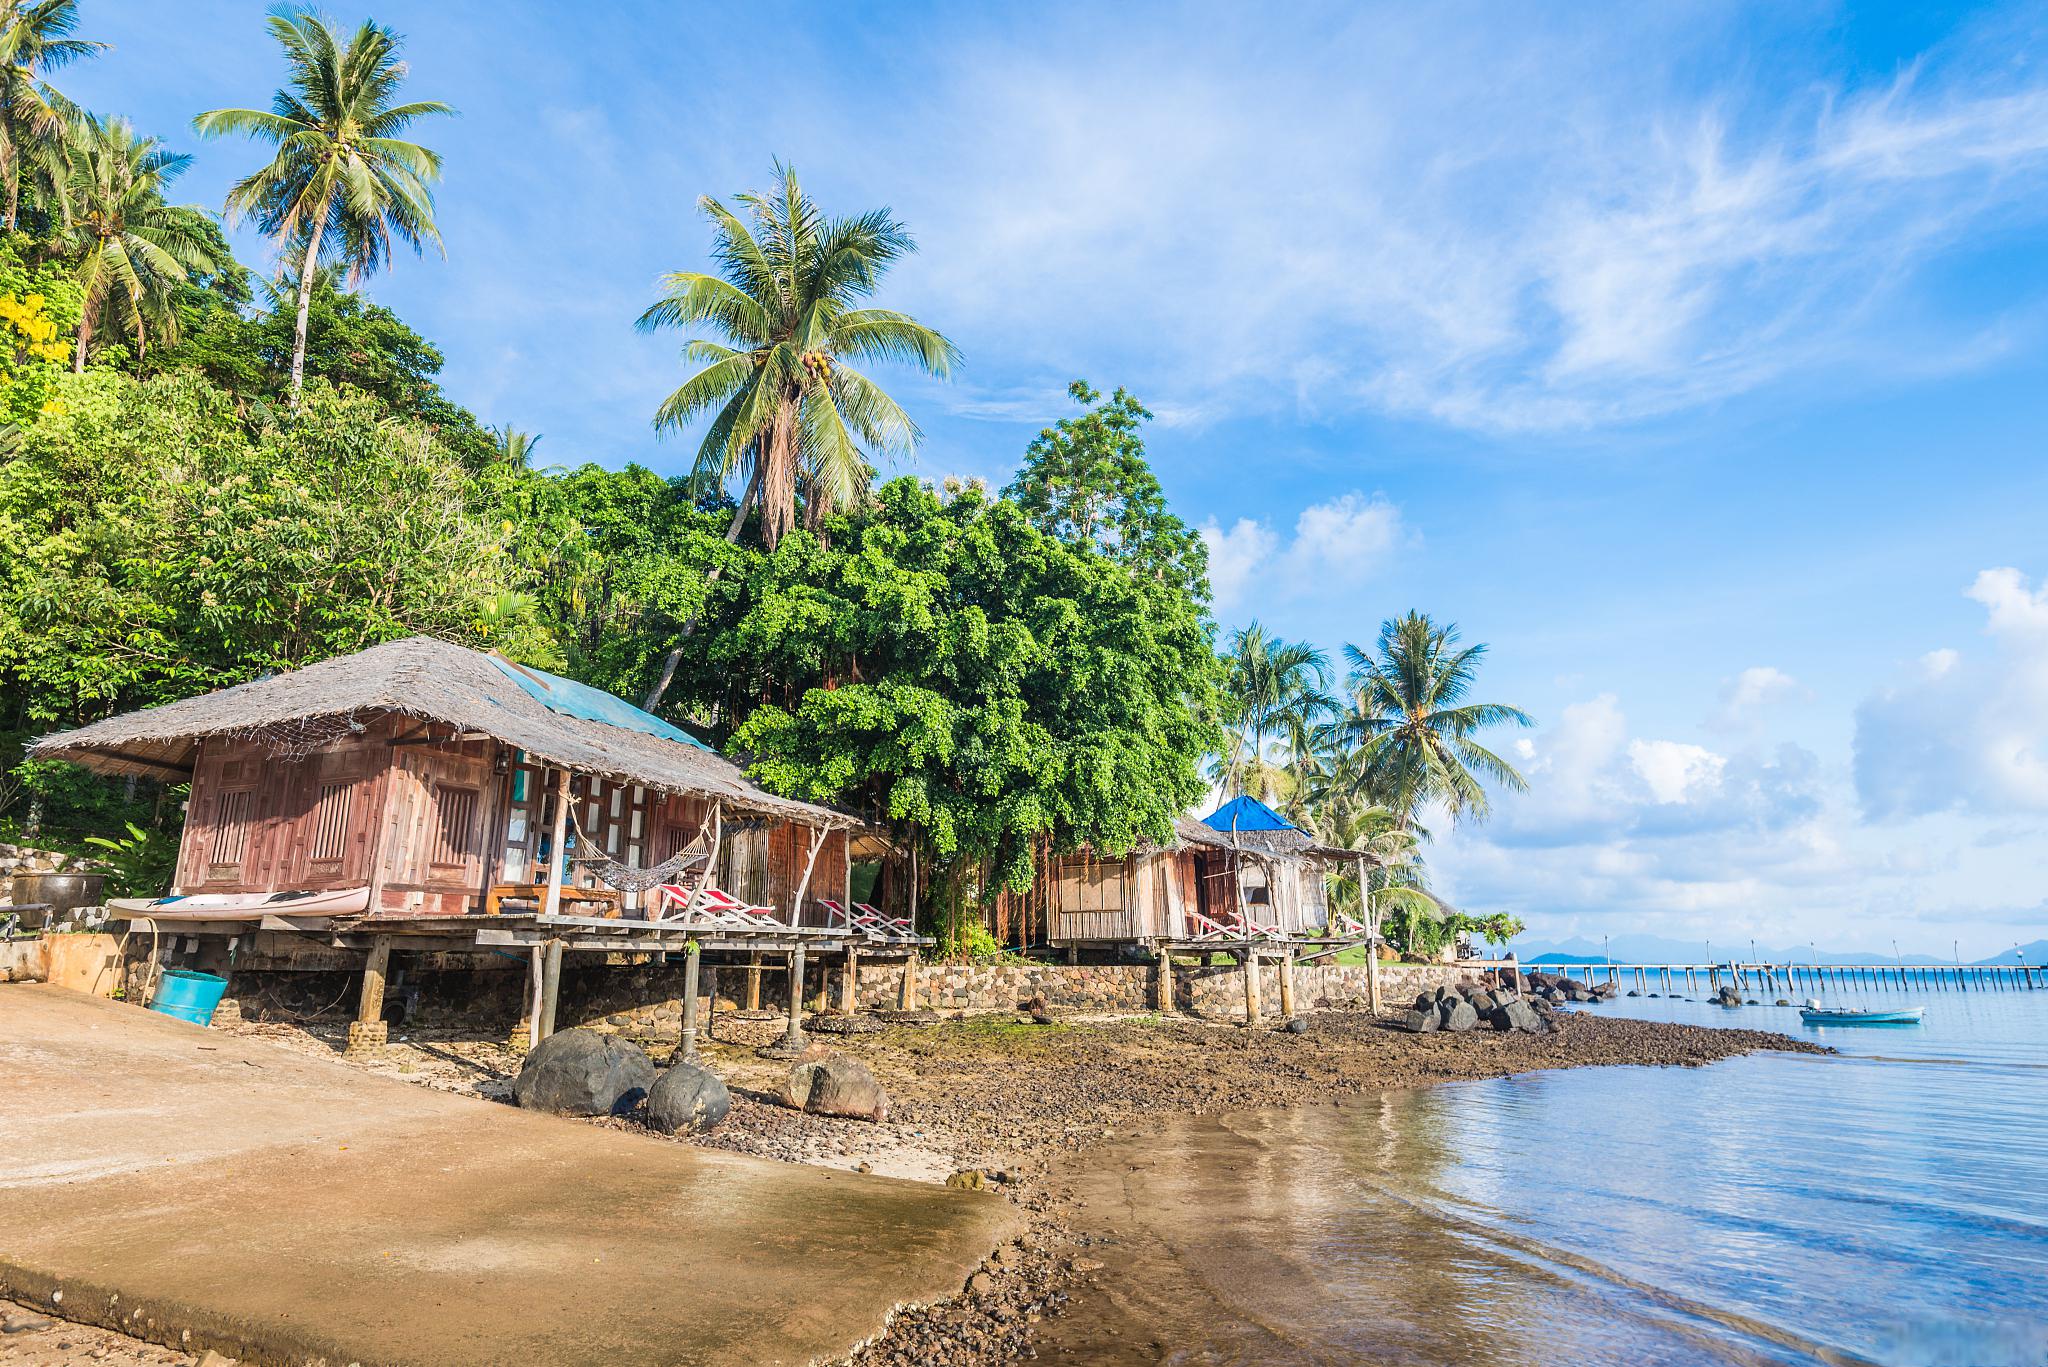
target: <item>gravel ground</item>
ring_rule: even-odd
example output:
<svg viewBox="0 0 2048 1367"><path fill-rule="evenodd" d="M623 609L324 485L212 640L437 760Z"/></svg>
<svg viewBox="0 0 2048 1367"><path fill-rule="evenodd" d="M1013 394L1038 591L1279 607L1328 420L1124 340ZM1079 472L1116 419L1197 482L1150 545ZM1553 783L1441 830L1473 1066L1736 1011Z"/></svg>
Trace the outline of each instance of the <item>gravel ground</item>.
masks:
<svg viewBox="0 0 2048 1367"><path fill-rule="evenodd" d="M814 1041L866 1063L889 1092L891 1118L883 1124L817 1117L790 1110L774 1100L790 1065L756 1054L782 1032L781 1018L720 1015L700 1060L727 1081L735 1102L728 1120L711 1134L676 1140L761 1156L920 1179L980 1182L1018 1205L1029 1221L1023 1238L994 1252L955 1300L906 1310L851 1361L854 1367L977 1367L1032 1358L1032 1326L1059 1312L1072 1286L1105 1270L1087 1212L1067 1196L1060 1170L1098 1142L1142 1131L1151 1116L1323 1103L1359 1092L1560 1067L1625 1064L1696 1066L1759 1049L1815 1050L1816 1046L1768 1032L1673 1025L1579 1012L1558 1015L1550 1034L1406 1034L1361 1013L1317 1013L1300 1034L1176 1018L1059 1018L1046 1025L1003 1015L899 1024L864 1033L811 1035ZM502 1045L415 1033L396 1039L383 1058L361 1066L423 1085L505 1100L520 1057ZM330 1055L342 1045L344 1025L248 1022L231 1028Z"/></svg>
<svg viewBox="0 0 2048 1367"><path fill-rule="evenodd" d="M0 1299L0 1363L58 1367L186 1367L203 1359L109 1331L57 1319L17 1302ZM231 1360L210 1353L204 1360L207 1367L232 1367Z"/></svg>

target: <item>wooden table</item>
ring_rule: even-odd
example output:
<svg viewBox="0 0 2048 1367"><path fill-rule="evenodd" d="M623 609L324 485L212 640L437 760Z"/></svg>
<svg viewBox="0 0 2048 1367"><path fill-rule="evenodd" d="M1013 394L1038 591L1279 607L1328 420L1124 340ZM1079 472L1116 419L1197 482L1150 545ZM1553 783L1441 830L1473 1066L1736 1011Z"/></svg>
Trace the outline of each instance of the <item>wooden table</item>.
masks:
<svg viewBox="0 0 2048 1367"><path fill-rule="evenodd" d="M620 918L623 913L623 894L615 889L573 887L565 885L560 890L560 903L565 910L573 904L599 907L597 915L607 918ZM544 884L521 883L493 885L482 900L485 915L499 915L503 900L533 900L538 906L544 903L548 887Z"/></svg>

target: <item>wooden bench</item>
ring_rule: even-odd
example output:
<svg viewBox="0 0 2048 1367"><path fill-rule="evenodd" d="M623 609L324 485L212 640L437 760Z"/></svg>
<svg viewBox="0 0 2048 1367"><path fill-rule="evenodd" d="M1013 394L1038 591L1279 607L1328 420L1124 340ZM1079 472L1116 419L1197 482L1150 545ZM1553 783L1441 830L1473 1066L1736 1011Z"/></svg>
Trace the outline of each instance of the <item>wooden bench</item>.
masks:
<svg viewBox="0 0 2048 1367"><path fill-rule="evenodd" d="M620 918L623 914L623 894L615 889L574 887L565 885L560 892L561 909L566 913L572 905L597 906L596 915L607 918ZM544 904L547 891L546 884L521 883L494 885L486 893L483 900L483 912L487 915L502 915L502 903L507 900L531 900L537 908Z"/></svg>

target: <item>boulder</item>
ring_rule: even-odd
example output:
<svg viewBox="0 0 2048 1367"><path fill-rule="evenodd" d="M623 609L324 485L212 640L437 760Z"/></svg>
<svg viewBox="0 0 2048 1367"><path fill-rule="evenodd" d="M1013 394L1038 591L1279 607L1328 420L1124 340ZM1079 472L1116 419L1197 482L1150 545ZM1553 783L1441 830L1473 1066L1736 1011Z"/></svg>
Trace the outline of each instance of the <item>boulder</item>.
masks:
<svg viewBox="0 0 2048 1367"><path fill-rule="evenodd" d="M1788 999L1781 997L1775 1000L1774 1005L1780 1007L1789 1007L1793 1003Z"/></svg>
<svg viewBox="0 0 2048 1367"><path fill-rule="evenodd" d="M1473 1009L1481 1016L1489 1015L1498 1004L1498 1000L1492 992L1482 987L1471 992L1468 999Z"/></svg>
<svg viewBox="0 0 2048 1367"><path fill-rule="evenodd" d="M1429 1033L1439 1029L1441 1021L1440 1013L1432 1005L1430 1009L1418 1009L1405 1012L1395 1017L1393 1024L1412 1033Z"/></svg>
<svg viewBox="0 0 2048 1367"><path fill-rule="evenodd" d="M1309 1028L1307 1018L1299 1016L1294 1016L1286 1020L1281 1027L1287 1033L1298 1035L1305 1034Z"/></svg>
<svg viewBox="0 0 2048 1367"><path fill-rule="evenodd" d="M1517 1030L1536 1032L1545 1028L1542 1018L1536 1010L1523 1001L1511 1000L1496 1009L1490 1019L1495 1030L1502 1032Z"/></svg>
<svg viewBox="0 0 2048 1367"><path fill-rule="evenodd" d="M1466 1032L1475 1028L1480 1020L1479 1014L1473 1005L1462 998L1448 998L1443 1005L1441 1029L1452 1032Z"/></svg>
<svg viewBox="0 0 2048 1367"><path fill-rule="evenodd" d="M715 1074L690 1062L678 1062L661 1073L647 1093L646 1110L649 1123L662 1133L697 1133L713 1128L725 1119L730 1110L731 1100L727 1087Z"/></svg>
<svg viewBox="0 0 2048 1367"><path fill-rule="evenodd" d="M1426 1011L1434 1009L1437 998L1434 991L1423 991L1415 998L1414 1009L1418 1011Z"/></svg>
<svg viewBox="0 0 2048 1367"><path fill-rule="evenodd" d="M518 1106L559 1114L585 1116L626 1114L639 1105L656 1080L656 1069L643 1050L631 1042L587 1028L574 1028L556 1032L529 1053L512 1089Z"/></svg>
<svg viewBox="0 0 2048 1367"><path fill-rule="evenodd" d="M1640 997L1642 995L1637 989L1631 989L1627 991L1626 996L1632 998Z"/></svg>
<svg viewBox="0 0 2048 1367"><path fill-rule="evenodd" d="M855 1060L833 1055L820 1060L799 1062L792 1069L782 1098L785 1104L813 1114L828 1115L882 1122L887 1119L888 1103L886 1093L865 1065Z"/></svg>

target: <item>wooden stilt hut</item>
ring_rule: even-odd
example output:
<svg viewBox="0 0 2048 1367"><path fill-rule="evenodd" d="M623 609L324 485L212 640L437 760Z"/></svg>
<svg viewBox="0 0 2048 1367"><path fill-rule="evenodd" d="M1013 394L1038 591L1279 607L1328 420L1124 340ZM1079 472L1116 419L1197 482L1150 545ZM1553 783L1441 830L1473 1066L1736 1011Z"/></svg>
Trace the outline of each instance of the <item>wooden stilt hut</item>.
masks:
<svg viewBox="0 0 2048 1367"><path fill-rule="evenodd" d="M725 949L842 952L858 933L816 923L816 900L847 897L861 821L847 813L766 793L731 762L684 731L595 688L437 639L417 636L180 702L115 717L37 742L35 757L68 759L100 772L192 784L172 895L121 909L188 934L236 934L259 928L320 932L369 954L364 1001L370 1002L390 946L526 948L536 953L536 1034L564 949ZM703 920L701 899L713 887L774 914L753 926ZM687 893L682 903L657 889L664 882Z"/></svg>

